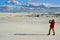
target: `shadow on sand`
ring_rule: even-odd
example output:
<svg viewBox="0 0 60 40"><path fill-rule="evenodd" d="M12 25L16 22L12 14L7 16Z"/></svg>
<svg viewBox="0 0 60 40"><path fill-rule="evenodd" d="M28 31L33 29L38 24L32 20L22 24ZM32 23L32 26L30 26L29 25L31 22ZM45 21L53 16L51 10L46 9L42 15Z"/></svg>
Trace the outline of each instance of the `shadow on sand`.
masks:
<svg viewBox="0 0 60 40"><path fill-rule="evenodd" d="M38 35L43 36L48 34L13 34L16 35Z"/></svg>

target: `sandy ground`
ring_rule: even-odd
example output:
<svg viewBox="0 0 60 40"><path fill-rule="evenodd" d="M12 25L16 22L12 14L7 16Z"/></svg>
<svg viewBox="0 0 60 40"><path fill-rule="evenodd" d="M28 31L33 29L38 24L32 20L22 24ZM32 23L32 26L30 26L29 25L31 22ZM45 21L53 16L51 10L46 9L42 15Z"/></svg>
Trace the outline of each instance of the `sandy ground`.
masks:
<svg viewBox="0 0 60 40"><path fill-rule="evenodd" d="M54 36L52 35L52 31L50 36L46 35L48 34L49 26L48 20L53 18L40 17L0 17L0 40L60 40L60 31L59 33L60 27L60 19L58 18L54 18L56 22L55 29L56 35Z"/></svg>

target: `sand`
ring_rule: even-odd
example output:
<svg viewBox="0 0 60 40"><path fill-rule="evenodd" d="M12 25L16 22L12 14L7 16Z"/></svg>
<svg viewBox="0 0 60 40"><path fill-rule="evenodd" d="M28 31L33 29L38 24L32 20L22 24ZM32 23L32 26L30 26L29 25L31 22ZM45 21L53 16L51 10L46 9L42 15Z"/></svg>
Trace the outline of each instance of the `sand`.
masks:
<svg viewBox="0 0 60 40"><path fill-rule="evenodd" d="M60 31L59 33L60 27L60 19L57 17L52 17L54 18L51 17L52 18L46 17L23 17L9 16L8 16L3 15L2 17L0 13L0 40L60 40ZM51 35L46 35L48 34L49 26L48 20L51 19L55 18L53 19L55 19L56 23L55 28L56 35L54 36L53 37L52 33L51 31Z"/></svg>

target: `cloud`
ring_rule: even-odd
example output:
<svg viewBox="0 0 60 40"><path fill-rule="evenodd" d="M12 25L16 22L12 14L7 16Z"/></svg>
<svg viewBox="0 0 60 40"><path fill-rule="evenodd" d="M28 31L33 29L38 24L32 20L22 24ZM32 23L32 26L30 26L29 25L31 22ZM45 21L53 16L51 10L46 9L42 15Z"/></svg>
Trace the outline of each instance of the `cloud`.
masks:
<svg viewBox="0 0 60 40"><path fill-rule="evenodd" d="M60 5L57 6L60 7Z"/></svg>
<svg viewBox="0 0 60 40"><path fill-rule="evenodd" d="M55 5L47 3L38 3L32 2L28 2L28 4L30 4L34 6L38 6L43 5L47 7L60 7L60 5Z"/></svg>
<svg viewBox="0 0 60 40"><path fill-rule="evenodd" d="M39 3L35 3L29 2L28 5L39 6L40 4Z"/></svg>
<svg viewBox="0 0 60 40"><path fill-rule="evenodd" d="M45 5L47 7L60 7L60 5L56 5L45 3L42 4Z"/></svg>
<svg viewBox="0 0 60 40"><path fill-rule="evenodd" d="M28 9L34 10L36 8L30 8Z"/></svg>
<svg viewBox="0 0 60 40"><path fill-rule="evenodd" d="M43 3L41 4L47 7L53 7L54 5L46 3Z"/></svg>
<svg viewBox="0 0 60 40"><path fill-rule="evenodd" d="M9 4L21 4L21 3L15 0L10 0L6 2Z"/></svg>
<svg viewBox="0 0 60 40"><path fill-rule="evenodd" d="M43 5L47 7L52 6L54 6L52 4L44 3L36 3L30 2L27 4L30 4L34 6L38 6Z"/></svg>

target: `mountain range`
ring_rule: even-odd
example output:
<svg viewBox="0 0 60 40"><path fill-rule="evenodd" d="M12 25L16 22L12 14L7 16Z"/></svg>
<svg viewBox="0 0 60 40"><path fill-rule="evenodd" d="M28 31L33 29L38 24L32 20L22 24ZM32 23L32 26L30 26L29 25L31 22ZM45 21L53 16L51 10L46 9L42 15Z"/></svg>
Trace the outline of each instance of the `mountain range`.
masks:
<svg viewBox="0 0 60 40"><path fill-rule="evenodd" d="M60 7L56 6L57 7L53 6L47 6L43 4L37 4L39 5L32 4L20 5L16 5L12 6L9 4L7 5L3 5L5 6L1 5L0 8L0 12L60 12Z"/></svg>

